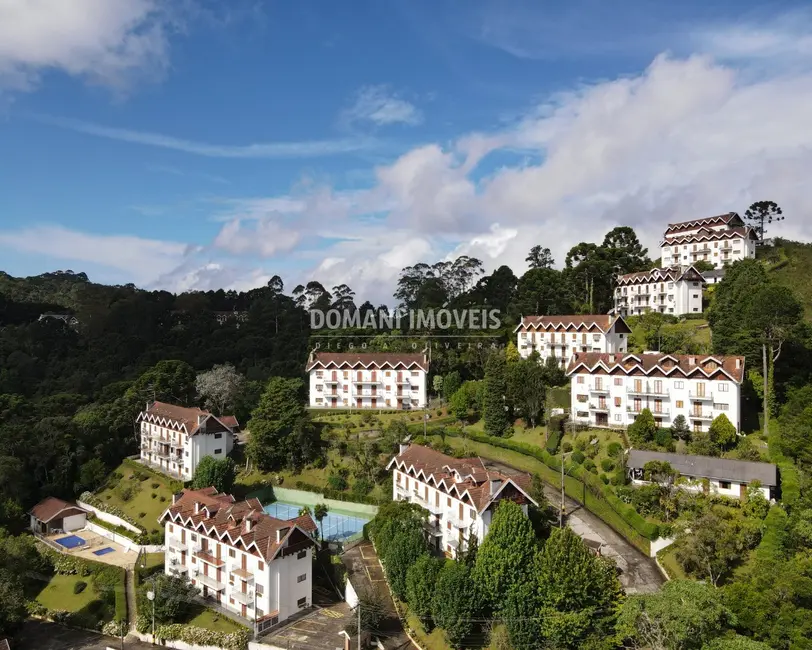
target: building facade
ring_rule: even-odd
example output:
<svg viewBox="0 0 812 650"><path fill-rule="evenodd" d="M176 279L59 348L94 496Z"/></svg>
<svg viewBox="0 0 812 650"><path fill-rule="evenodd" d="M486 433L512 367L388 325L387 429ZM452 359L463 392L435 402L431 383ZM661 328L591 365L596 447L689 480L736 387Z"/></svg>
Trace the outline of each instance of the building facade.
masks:
<svg viewBox="0 0 812 650"><path fill-rule="evenodd" d="M565 315L563 316L523 316L521 322L514 331L517 335L517 347L521 357L526 358L536 351L544 363L551 356L558 360L561 365L565 367L575 352L598 352L621 353L626 351L631 330L622 318L614 315Z"/></svg>
<svg viewBox="0 0 812 650"><path fill-rule="evenodd" d="M657 312L677 316L688 314L702 313L703 309L702 302L704 279L702 275L692 267L682 268L678 266L669 268L656 268L646 272L633 273L619 276L614 294L615 314L622 316L639 315L650 312Z"/></svg>
<svg viewBox="0 0 812 650"><path fill-rule="evenodd" d="M467 548L474 535L480 543L487 534L494 513L500 501L506 499L518 503L526 515L530 503L536 503L528 494L530 479L528 475L508 476L496 471L488 470L479 458L457 459L420 445L401 445L399 454L392 459L386 468L393 472L393 500L407 500L428 510L426 529L436 549L452 559Z"/></svg>
<svg viewBox="0 0 812 650"><path fill-rule="evenodd" d="M234 440L233 429L237 422L233 415L219 418L204 410L177 406L156 401L147 404L145 410L140 413L136 421L140 425L141 439L140 461L168 475L185 481L192 479L198 464L206 456L212 456L219 460L223 459L233 450Z"/></svg>
<svg viewBox="0 0 812 650"><path fill-rule="evenodd" d="M65 533L82 529L86 526L88 512L74 503L70 503L54 497L47 497L33 508L29 514L30 519L29 527L34 534L49 535L59 532Z"/></svg>
<svg viewBox="0 0 812 650"><path fill-rule="evenodd" d="M224 608L243 618L255 622L258 632L263 632L312 605L312 567L317 527L309 515L283 520L266 515L258 498L235 503L234 496L218 493L213 487L200 490L185 490L173 499L173 503L158 519L165 527L165 573L188 577L204 598L211 598Z"/></svg>
<svg viewBox="0 0 812 650"><path fill-rule="evenodd" d="M714 268L719 269L739 260L755 257L758 236L753 228L747 226L737 213L732 212L727 214L685 222L669 224L665 232L664 239L660 242L662 267L680 266L687 267L702 261L713 264Z"/></svg>
<svg viewBox="0 0 812 650"><path fill-rule="evenodd" d="M427 406L427 376L429 365L426 353L415 354L403 353L338 353L313 351L310 356L306 369L309 375L309 405L313 408L376 409L419 409Z"/></svg>
<svg viewBox="0 0 812 650"><path fill-rule="evenodd" d="M680 488L694 492L704 492L742 499L746 496L748 486L757 481L759 485L759 491L768 499L775 498L778 485L778 475L777 466L773 464L693 455L647 451L634 449L629 451L626 468L630 479L636 484L646 483L644 469L646 464L653 461L668 462L680 475L678 484Z"/></svg>
<svg viewBox="0 0 812 650"><path fill-rule="evenodd" d="M576 422L596 427L627 428L645 408L651 411L659 427L670 427L677 415L683 415L692 431L707 431L714 418L724 413L739 432L740 428L741 383L744 377L744 358L739 356L670 355L654 352L647 352L642 354L605 354L595 353L577 354L570 363L567 373L571 380L571 415Z"/></svg>

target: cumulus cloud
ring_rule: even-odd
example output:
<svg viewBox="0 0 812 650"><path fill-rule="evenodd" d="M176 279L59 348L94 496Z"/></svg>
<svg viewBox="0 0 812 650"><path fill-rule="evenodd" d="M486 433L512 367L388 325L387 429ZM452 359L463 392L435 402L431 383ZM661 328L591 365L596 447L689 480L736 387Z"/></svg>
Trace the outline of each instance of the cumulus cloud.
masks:
<svg viewBox="0 0 812 650"><path fill-rule="evenodd" d="M157 0L0 0L0 86L18 90L29 90L35 86L43 73L49 70L59 70L69 75L120 89L124 88L136 77L162 74L167 64L168 48L167 33L172 24L172 19Z"/></svg>
<svg viewBox="0 0 812 650"><path fill-rule="evenodd" d="M357 123L371 123L378 126L383 126L395 124L417 125L423 121L422 112L413 104L401 98L395 94L385 85L374 85L361 88L356 95L353 105L345 111L342 117L348 124Z"/></svg>

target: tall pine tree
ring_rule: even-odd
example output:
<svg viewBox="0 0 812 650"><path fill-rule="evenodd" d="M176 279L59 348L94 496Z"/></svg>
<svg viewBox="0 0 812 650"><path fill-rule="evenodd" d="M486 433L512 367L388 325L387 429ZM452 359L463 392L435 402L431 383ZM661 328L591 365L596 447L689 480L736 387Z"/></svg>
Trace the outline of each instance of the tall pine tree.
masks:
<svg viewBox="0 0 812 650"><path fill-rule="evenodd" d="M485 430L489 435L498 436L504 435L510 426L507 399L507 374L505 358L502 353L496 352L490 355L486 365L483 404L483 413Z"/></svg>

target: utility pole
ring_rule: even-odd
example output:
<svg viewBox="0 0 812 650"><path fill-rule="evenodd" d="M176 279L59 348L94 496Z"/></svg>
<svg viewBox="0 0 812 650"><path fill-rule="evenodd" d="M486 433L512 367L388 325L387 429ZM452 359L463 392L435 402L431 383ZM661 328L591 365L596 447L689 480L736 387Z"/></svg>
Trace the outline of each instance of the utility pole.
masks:
<svg viewBox="0 0 812 650"><path fill-rule="evenodd" d="M357 606L358 619L357 630L357 650L361 650L361 605L360 600Z"/></svg>

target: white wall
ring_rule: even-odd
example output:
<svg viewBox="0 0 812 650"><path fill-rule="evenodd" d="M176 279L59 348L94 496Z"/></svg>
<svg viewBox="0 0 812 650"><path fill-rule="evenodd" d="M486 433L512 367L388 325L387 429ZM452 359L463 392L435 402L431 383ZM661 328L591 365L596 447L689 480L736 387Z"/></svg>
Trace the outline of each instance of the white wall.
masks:
<svg viewBox="0 0 812 650"><path fill-rule="evenodd" d="M332 381L334 372L336 379L336 408L357 409L358 405L357 398L361 398L361 408L398 409L398 393L397 378L399 372L404 382L402 386L402 402L406 408L416 409L425 407L427 402L426 383L426 372L413 366L411 369L365 369L339 370L314 368L309 373L309 405L314 408L331 408L333 393L333 385L326 382ZM359 387L356 383L359 371L363 381L372 381L374 371L377 405L373 407L372 387L369 383Z"/></svg>
<svg viewBox="0 0 812 650"><path fill-rule="evenodd" d="M346 581L345 590L345 600L350 608L354 608L358 605L359 601L358 595L350 581L349 576Z"/></svg>
<svg viewBox="0 0 812 650"><path fill-rule="evenodd" d="M87 520L86 514L78 514L72 515L63 518L63 524L62 529L66 532L78 530L86 526L85 525Z"/></svg>
<svg viewBox="0 0 812 650"><path fill-rule="evenodd" d="M142 532L136 526L120 518L81 501L77 501L77 505L94 513L99 519L117 526L121 526L139 535Z"/></svg>
<svg viewBox="0 0 812 650"><path fill-rule="evenodd" d="M167 647L174 648L177 650L222 650L222 648L215 646L189 644L180 640L162 640L162 645ZM135 636L140 640L147 643L151 643L153 639L150 634L144 634L132 629L129 633ZM253 644L262 650L266 650L267 646L262 646L262 644Z"/></svg>
<svg viewBox="0 0 812 650"><path fill-rule="evenodd" d="M666 280L653 282L629 285L617 288L615 292L615 307L620 315L639 315L652 311L656 311L666 314L677 316L693 313L702 313L702 283L698 281L688 281L684 280L675 282ZM665 285L665 295L660 294L660 285Z"/></svg>
<svg viewBox="0 0 812 650"><path fill-rule="evenodd" d="M707 261L711 263L718 269L742 259L755 257L756 242L751 239L739 236L735 236L722 240L662 245L661 250L661 262L663 266L672 266L676 264L683 266L688 266L698 261ZM707 247L709 251L693 255L695 244L697 252ZM678 236L682 236L690 233L685 232ZM678 248L678 253L672 252ZM675 256L678 260L674 261Z"/></svg>
<svg viewBox="0 0 812 650"><path fill-rule="evenodd" d="M674 543L675 538L666 538L658 537L657 539L650 542L650 557L656 557L658 552Z"/></svg>
<svg viewBox="0 0 812 650"><path fill-rule="evenodd" d="M592 331L571 329L567 330L541 329L535 330L531 327L517 332L517 347L521 358L528 358L534 350L539 353L541 362L552 356L558 358L563 365L569 362L573 354L577 352L598 352L602 353L617 352L626 352L628 342L628 335L616 333L613 325L609 332L604 333L596 329Z"/></svg>
<svg viewBox="0 0 812 650"><path fill-rule="evenodd" d="M156 553L164 551L164 546L158 545L140 545L128 538L124 536L109 530L99 525L92 522L87 522L85 528L122 546L128 552L137 553L141 551L148 553Z"/></svg>

